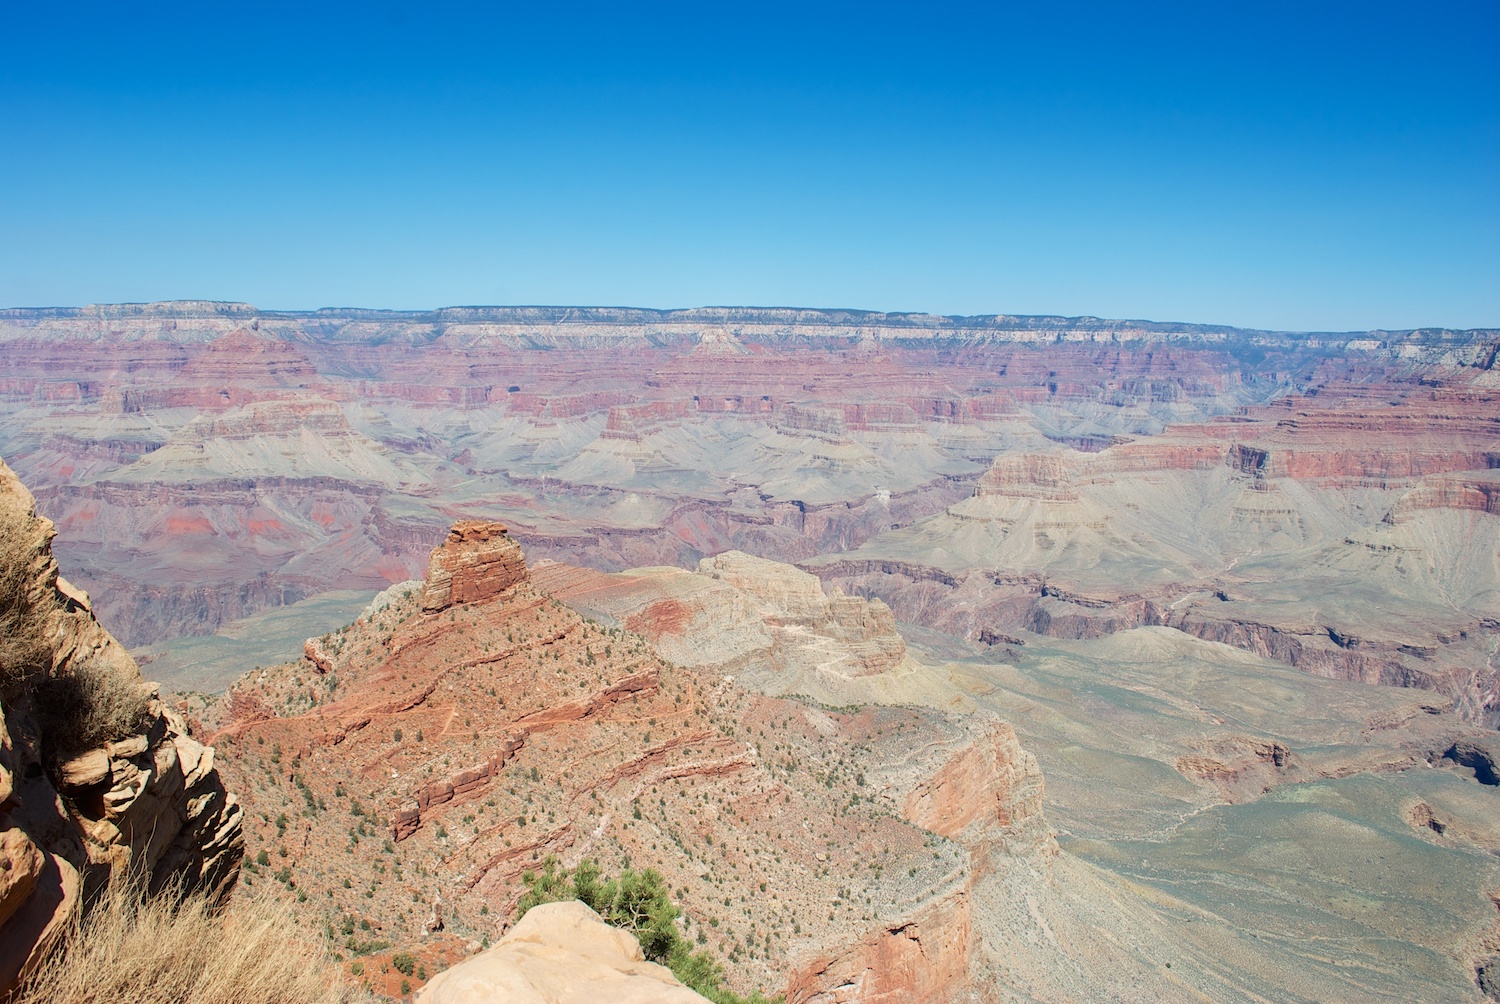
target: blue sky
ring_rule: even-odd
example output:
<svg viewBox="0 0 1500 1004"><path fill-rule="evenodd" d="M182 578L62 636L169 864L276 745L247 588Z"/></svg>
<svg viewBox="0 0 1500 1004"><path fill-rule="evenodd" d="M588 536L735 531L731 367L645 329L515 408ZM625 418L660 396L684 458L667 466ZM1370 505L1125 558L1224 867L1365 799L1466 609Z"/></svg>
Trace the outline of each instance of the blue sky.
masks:
<svg viewBox="0 0 1500 1004"><path fill-rule="evenodd" d="M1500 325L1500 3L1260 3L959 5L663 4L233 4L202 1L188 5L0 4L0 305L55 305L175 298L236 299L274 308L521 303L646 305L775 304L967 313L1091 314L1299 329Z"/></svg>

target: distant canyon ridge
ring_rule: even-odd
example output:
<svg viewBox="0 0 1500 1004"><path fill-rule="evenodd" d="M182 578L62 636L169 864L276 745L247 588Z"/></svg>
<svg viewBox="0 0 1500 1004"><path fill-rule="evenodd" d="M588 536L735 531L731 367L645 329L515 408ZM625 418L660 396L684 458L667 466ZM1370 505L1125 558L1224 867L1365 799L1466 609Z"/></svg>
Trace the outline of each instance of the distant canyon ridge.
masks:
<svg viewBox="0 0 1500 1004"><path fill-rule="evenodd" d="M729 549L802 566L833 588L885 601L896 620L1002 655L1037 637L1084 640L1160 625L1319 676L1428 689L1472 723L1500 726L1500 329L1298 333L1089 318L930 315L799 309L451 308L423 313L364 310L264 311L241 303L175 302L0 311L0 449L59 528L55 554L66 576L92 593L101 619L132 648L227 630L238 620L345 591L372 592L423 574L429 553L457 519L503 520L530 557L607 570L697 563ZM230 680L206 676L176 682L216 690Z"/></svg>

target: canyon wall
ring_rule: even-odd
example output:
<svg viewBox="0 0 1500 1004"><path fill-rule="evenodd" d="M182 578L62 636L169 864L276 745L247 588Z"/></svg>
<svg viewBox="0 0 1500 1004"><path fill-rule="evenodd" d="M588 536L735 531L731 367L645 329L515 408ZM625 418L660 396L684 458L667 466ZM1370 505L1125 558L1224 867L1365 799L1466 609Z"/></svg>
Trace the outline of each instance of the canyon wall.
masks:
<svg viewBox="0 0 1500 1004"><path fill-rule="evenodd" d="M458 308L428 312L265 312L246 305L186 302L0 312L0 444L64 534L58 557L131 646L218 630L224 623L333 589L375 589L416 576L455 518L502 519L534 555L610 569L662 563L686 566L730 548L785 561L852 549L895 526L908 526L964 499L996 454L1060 443L1091 451L1188 423L1209 424L1183 456L1217 450L1228 427L1213 423L1303 392L1308 407L1267 412L1281 434L1328 448L1222 442L1267 475L1399 478L1486 466L1494 443L1429 444L1417 433L1453 414L1492 415L1496 331L1293 334L1197 325L1050 317L941 317L917 314L737 308L662 311L590 308ZM1316 409L1345 397L1363 402L1325 421ZM1470 438L1491 435L1481 419Z"/></svg>

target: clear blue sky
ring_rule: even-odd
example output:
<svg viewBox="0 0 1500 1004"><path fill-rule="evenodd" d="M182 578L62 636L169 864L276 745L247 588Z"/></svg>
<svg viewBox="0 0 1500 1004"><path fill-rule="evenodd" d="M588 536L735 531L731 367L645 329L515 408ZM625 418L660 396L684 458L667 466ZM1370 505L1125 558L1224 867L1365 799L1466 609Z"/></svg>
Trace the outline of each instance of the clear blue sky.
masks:
<svg viewBox="0 0 1500 1004"><path fill-rule="evenodd" d="M237 299L276 309L348 305L415 308L454 304L782 304L964 313L1058 313L1216 322L1292 329L1500 325L1500 2L945 5L687 4L358 4L52 4L0 3L0 305L58 305L171 298Z"/></svg>

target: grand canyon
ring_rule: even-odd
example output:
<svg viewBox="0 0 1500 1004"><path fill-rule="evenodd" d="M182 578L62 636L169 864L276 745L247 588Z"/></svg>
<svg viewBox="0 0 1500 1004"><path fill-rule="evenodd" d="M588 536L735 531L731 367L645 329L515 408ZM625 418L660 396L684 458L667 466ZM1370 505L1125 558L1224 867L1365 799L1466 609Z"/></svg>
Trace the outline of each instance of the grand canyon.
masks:
<svg viewBox="0 0 1500 1004"><path fill-rule="evenodd" d="M0 310L0 451L7 552L59 670L90 655L147 702L127 731L58 754L42 691L7 682L0 847L20 879L0 883L1 985L36 966L72 904L132 861L225 900L274 899L355 989L446 1004L488 979L537 978L575 949L622 983L593 999L666 999L679 988L577 913L554 907L513 920L529 880L546 868L654 869L679 909L681 938L723 960L725 993L783 995L788 1004L996 1001L1485 1001L1500 991L1500 329L1293 333L1201 325L1036 316L967 317L770 308L501 308L277 312L229 302Z"/></svg>

